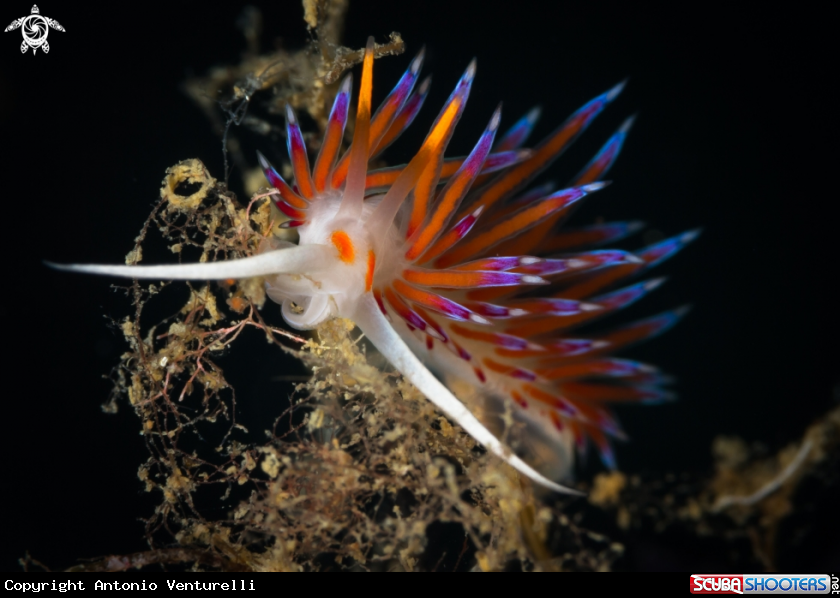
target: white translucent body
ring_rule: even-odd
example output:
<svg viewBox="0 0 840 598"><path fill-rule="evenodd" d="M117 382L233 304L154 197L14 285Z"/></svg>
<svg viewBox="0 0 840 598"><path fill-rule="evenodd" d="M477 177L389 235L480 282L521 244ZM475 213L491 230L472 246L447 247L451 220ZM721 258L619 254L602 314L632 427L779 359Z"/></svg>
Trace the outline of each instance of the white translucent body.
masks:
<svg viewBox="0 0 840 598"><path fill-rule="evenodd" d="M229 261L165 266L83 265L54 266L69 271L147 279L220 280L232 278L265 277L268 297L283 305L283 316L292 327L309 330L329 318L340 317L354 321L378 350L431 401L488 450L537 483L558 492L577 493L548 479L509 450L493 434L427 367L415 351L420 352L416 341L404 323L392 324L382 313L367 286L368 252L373 249L376 258L373 287L382 286L394 279L405 265L403 239L399 231L399 217L387 226L380 225L382 196L365 199L360 217L346 217L341 209L342 195L337 192L319 197L307 210L307 223L299 227L300 241L298 245L275 243L273 248L252 257ZM356 258L348 264L330 239L336 231L344 231L352 243ZM438 362L439 370L461 375L452 354L439 351L436 355L426 354L426 359ZM406 342L415 346L414 352Z"/></svg>

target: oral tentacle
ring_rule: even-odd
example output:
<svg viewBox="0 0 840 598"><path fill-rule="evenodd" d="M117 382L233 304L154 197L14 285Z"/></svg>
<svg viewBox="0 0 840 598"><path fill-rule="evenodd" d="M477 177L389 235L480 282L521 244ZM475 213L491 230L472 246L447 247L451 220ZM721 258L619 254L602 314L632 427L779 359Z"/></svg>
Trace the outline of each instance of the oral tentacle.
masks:
<svg viewBox="0 0 840 598"><path fill-rule="evenodd" d="M381 353L388 356L391 364L433 403L484 447L515 469L538 484L560 493L575 495L582 495L579 491L561 485L548 479L511 452L452 394L450 390L433 375L414 354L384 316L371 295L367 295L359 304L354 319L366 336Z"/></svg>
<svg viewBox="0 0 840 598"><path fill-rule="evenodd" d="M47 262L49 266L59 270L83 273L131 278L165 280L212 280L239 279L285 273L291 274L316 272L324 268L334 256L334 249L320 245L306 245L286 248L240 259L190 264L158 265L58 264Z"/></svg>

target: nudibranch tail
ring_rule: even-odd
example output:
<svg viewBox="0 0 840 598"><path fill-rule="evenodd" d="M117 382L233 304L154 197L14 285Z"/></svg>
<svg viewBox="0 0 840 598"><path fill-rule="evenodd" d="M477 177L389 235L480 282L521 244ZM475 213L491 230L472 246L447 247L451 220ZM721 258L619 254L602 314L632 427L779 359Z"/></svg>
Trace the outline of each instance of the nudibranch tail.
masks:
<svg viewBox="0 0 840 598"><path fill-rule="evenodd" d="M613 357L612 353L665 331L685 314L686 308L672 310L605 333L586 334L583 327L634 303L663 284L662 277L636 281L615 290L616 285L646 273L696 238L700 231L689 231L636 251L597 248L639 232L642 222L613 222L557 231L586 197L605 187L604 176L618 157L634 119L627 119L565 189L548 184L527 188L589 125L623 89L623 82L587 103L532 149L522 149L542 111L535 107L499 136L502 109L498 108L467 157L445 157L446 149L466 105L477 67L473 59L442 108L418 152L406 165L371 170L369 164L413 122L428 95L429 78L417 84L425 52L420 52L376 112L372 111L373 38L365 48L353 140L342 154L353 80L349 74L340 84L313 169L292 107L287 108L287 148L295 183L290 186L259 152L258 159L275 193L274 202L300 234L297 247L266 243L261 254L233 261L169 266L59 266L73 271L142 278L209 279L265 277L267 295L283 305L282 314L291 326L307 330L332 317L352 318L381 353L427 397L487 449L537 483L560 492L575 492L554 482L569 475L575 451L583 453L591 440L607 467L616 467L609 439L626 437L608 406L615 402L657 403L673 398L663 387L670 379L649 364ZM452 394L457 382L468 384L471 397ZM515 451L502 444L493 430L505 432Z"/></svg>

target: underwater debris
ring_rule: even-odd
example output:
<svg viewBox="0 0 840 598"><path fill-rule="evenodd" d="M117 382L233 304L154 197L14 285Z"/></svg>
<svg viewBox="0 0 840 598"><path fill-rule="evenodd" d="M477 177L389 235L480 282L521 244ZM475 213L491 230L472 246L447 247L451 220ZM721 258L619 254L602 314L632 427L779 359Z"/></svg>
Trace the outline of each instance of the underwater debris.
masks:
<svg viewBox="0 0 840 598"><path fill-rule="evenodd" d="M311 149L316 149L327 126L330 107L338 90L338 80L344 72L362 61L364 49L352 49L340 45L349 0L304 0L305 22L314 35L312 43L298 50L277 49L267 54L259 54L259 36L262 20L259 10L252 7L246 10L239 23L248 43L248 51L239 65L214 68L206 77L195 77L185 82L183 90L202 110L210 120L216 133L222 137L226 160L229 151L237 168L247 173L251 168L250 161L243 153L236 137L230 134L231 127L241 125L264 136L272 132L284 133L267 120L248 113L255 96L260 96L262 106L269 115L283 115L287 105L310 116L318 128L319 134L307 136L306 140ZM387 43L375 45L374 58L403 54L405 45L399 33L391 32ZM352 134L352 118L347 132ZM229 171L226 161L225 174Z"/></svg>
<svg viewBox="0 0 840 598"><path fill-rule="evenodd" d="M814 513L837 500L840 488L840 407L835 407L808 427L800 440L771 455L760 445L749 445L738 437L717 437L711 449L716 465L714 475L692 473L634 476L613 472L596 475L588 502L612 516L613 536L631 545L632 538L650 544L653 537L669 538L668 543L682 547L693 541L701 554L726 555L721 562L734 571L739 569L773 571L801 569L807 560L791 567L792 554L806 546L823 558L837 558L836 543L824 544L815 539L836 534L836 526L826 528L823 523L800 513ZM577 523L589 520L582 516Z"/></svg>

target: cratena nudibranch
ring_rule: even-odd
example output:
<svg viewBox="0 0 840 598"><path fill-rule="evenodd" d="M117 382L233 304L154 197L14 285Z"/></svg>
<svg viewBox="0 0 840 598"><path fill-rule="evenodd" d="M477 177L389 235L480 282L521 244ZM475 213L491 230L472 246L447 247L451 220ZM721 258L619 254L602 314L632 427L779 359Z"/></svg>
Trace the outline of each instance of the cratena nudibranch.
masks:
<svg viewBox="0 0 840 598"><path fill-rule="evenodd" d="M605 334L587 335L577 331L583 325L629 305L659 285L662 279L651 279L608 291L617 281L642 274L680 249L698 234L694 230L637 251L590 249L626 236L642 227L638 222L611 223L557 231L581 199L605 186L599 182L618 154L631 122L627 121L564 190L525 187L562 152L621 91L620 85L590 101L532 150L521 150L539 114L532 110L497 140L500 112L498 108L470 154L464 158L444 158L444 152L467 101L475 72L475 62L469 65L435 121L419 151L407 165L369 171L368 165L411 124L427 96L428 79L415 88L424 55L421 51L375 114L371 115L373 40L369 39L364 57L355 128L350 148L340 153L350 101L352 79L346 76L334 102L321 148L312 169L293 109L287 107L287 144L295 179L292 187L261 155L260 162L277 195L276 203L299 233L299 244L279 243L258 255L223 262L156 266L71 265L63 268L81 272L151 279L216 280L265 276L268 296L282 305L283 317L296 329L312 329L328 318L341 317L353 320L378 350L433 403L485 447L532 480L557 491L571 491L555 482L570 474L574 453L593 441L607 466L615 465L608 437L622 437L622 431L606 405L615 402L658 402L669 396L661 387L664 377L649 365L608 355L670 327L685 310L669 311ZM491 430L493 413L512 413L522 432L512 451ZM449 390L464 387L483 399L483 407L470 409Z"/></svg>

